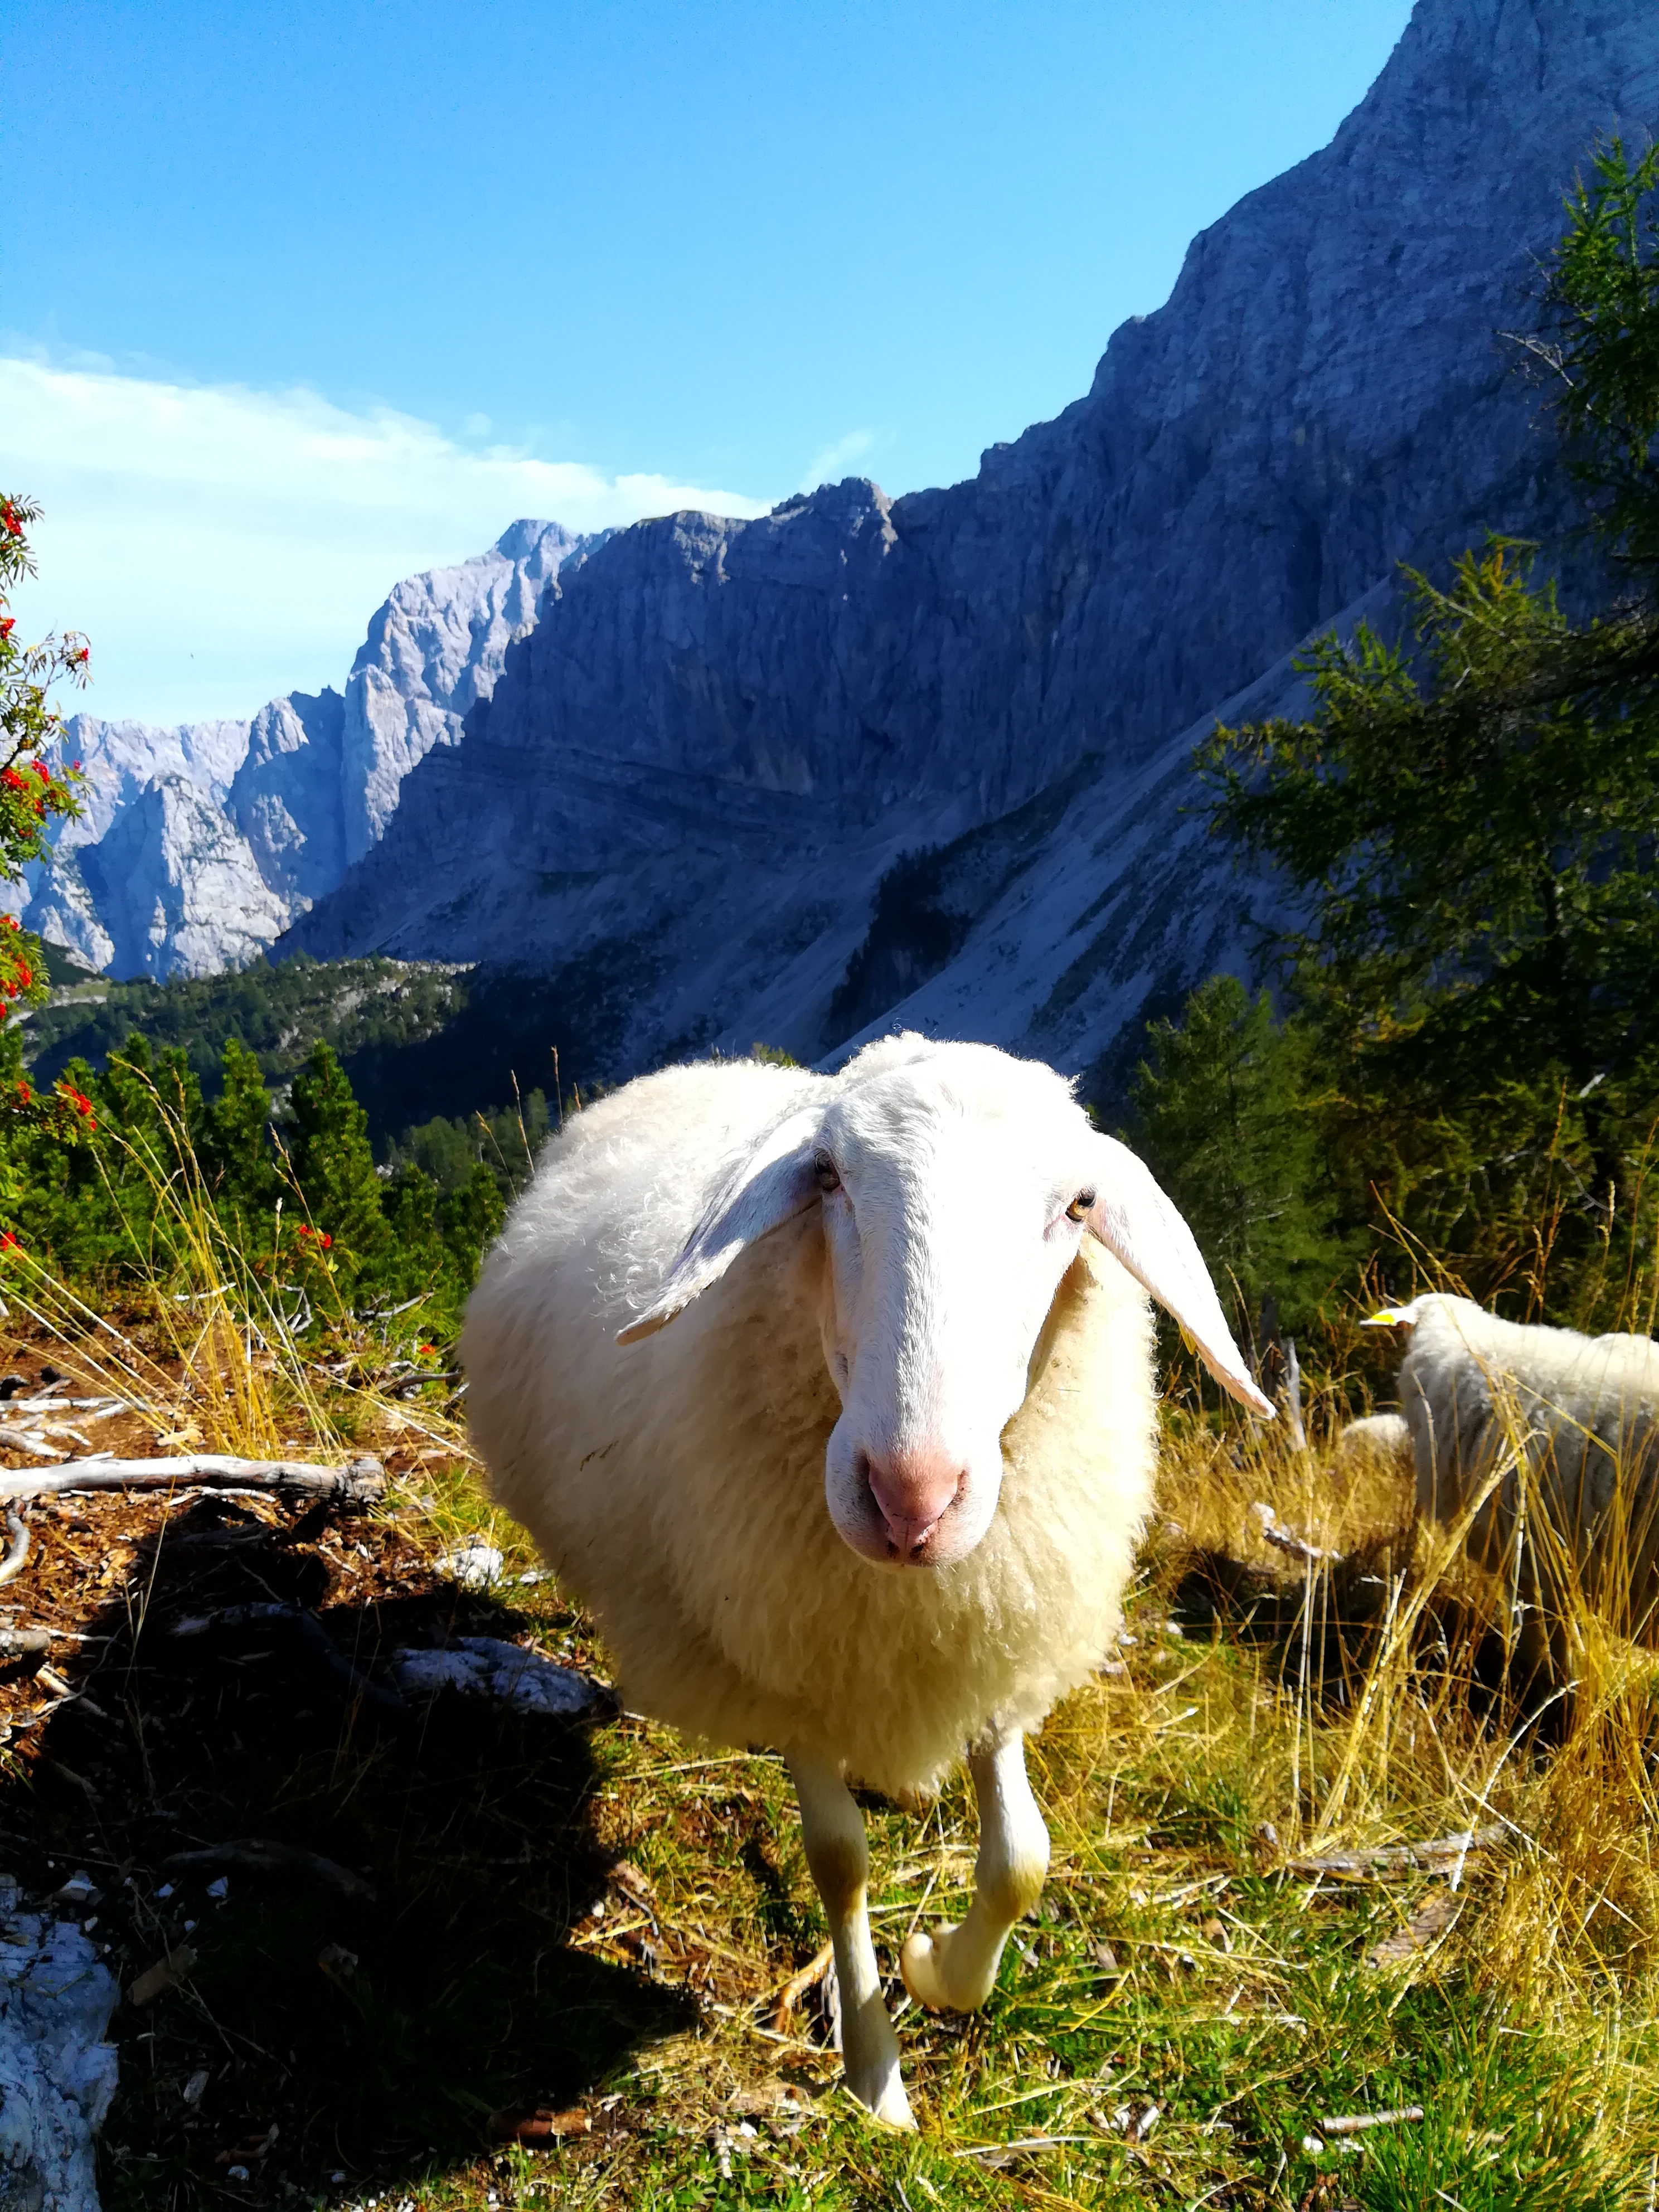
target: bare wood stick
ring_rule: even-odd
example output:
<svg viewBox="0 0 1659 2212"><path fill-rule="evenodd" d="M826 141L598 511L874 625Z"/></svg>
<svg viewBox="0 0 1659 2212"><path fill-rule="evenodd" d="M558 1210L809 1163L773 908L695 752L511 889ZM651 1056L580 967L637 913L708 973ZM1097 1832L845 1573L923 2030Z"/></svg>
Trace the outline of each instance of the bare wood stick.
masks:
<svg viewBox="0 0 1659 2212"><path fill-rule="evenodd" d="M61 1462L68 1456L54 1446L46 1443L42 1437L36 1433L0 1427L0 1448L20 1449L42 1458Z"/></svg>
<svg viewBox="0 0 1659 2212"><path fill-rule="evenodd" d="M7 1508L4 1516L12 1540L0 1565L0 1585L11 1581L21 1574L28 1559L30 1550L29 1531L19 1515L14 1509Z"/></svg>
<svg viewBox="0 0 1659 2212"><path fill-rule="evenodd" d="M88 1411L100 1410L110 1413L125 1409L137 1411L140 1409L125 1407L125 1401L108 1396L92 1398L65 1398L55 1396L41 1396L29 1399L14 1398L0 1401L6 1416L21 1413L41 1413L75 1409Z"/></svg>
<svg viewBox="0 0 1659 2212"><path fill-rule="evenodd" d="M1297 1857L1288 1862L1288 1871L1296 1875L1360 1874L1381 1868L1397 1866L1431 1870L1499 1841L1504 1831L1496 1824L1432 1840L1374 1847L1364 1850Z"/></svg>
<svg viewBox="0 0 1659 2212"><path fill-rule="evenodd" d="M1343 1555L1334 1551L1321 1549L1284 1526L1279 1520L1274 1508L1267 1502L1257 1500L1250 1508L1259 1519L1262 1539L1270 1545L1310 1564L1326 1563L1340 1564Z"/></svg>
<svg viewBox="0 0 1659 2212"><path fill-rule="evenodd" d="M0 1628L0 1656L9 1656L22 1654L43 1653L50 1650L55 1632L45 1629Z"/></svg>
<svg viewBox="0 0 1659 2212"><path fill-rule="evenodd" d="M364 1456L341 1468L289 1461L255 1461L220 1455L198 1455L184 1457L139 1459L96 1458L69 1461L47 1474L0 1474L0 1502L68 1490L164 1487L182 1484L228 1483L252 1488L289 1488L319 1492L353 1502L369 1502L384 1494L384 1472L380 1460Z"/></svg>
<svg viewBox="0 0 1659 2212"><path fill-rule="evenodd" d="M322 1855L298 1846L265 1839L248 1838L169 1855L164 1863L169 1870L223 1866L239 1867L255 1871L296 1871L308 1873L348 1895L374 1900L374 1887L363 1877Z"/></svg>
<svg viewBox="0 0 1659 2212"><path fill-rule="evenodd" d="M1352 2135L1382 2126L1422 2121L1425 2115L1421 2106L1410 2106L1376 2112L1332 2117L1319 2121L1320 2130L1327 2136Z"/></svg>
<svg viewBox="0 0 1659 2212"><path fill-rule="evenodd" d="M834 1948L827 1942L808 1963L791 1978L778 1991L774 2003L773 2025L775 2033L787 2033L791 2017L804 1996L823 1978L832 1962Z"/></svg>
<svg viewBox="0 0 1659 2212"><path fill-rule="evenodd" d="M1298 1451L1306 1449L1306 1437L1303 1417L1300 1370L1293 1338L1286 1337L1285 1340L1285 1399L1291 1445Z"/></svg>

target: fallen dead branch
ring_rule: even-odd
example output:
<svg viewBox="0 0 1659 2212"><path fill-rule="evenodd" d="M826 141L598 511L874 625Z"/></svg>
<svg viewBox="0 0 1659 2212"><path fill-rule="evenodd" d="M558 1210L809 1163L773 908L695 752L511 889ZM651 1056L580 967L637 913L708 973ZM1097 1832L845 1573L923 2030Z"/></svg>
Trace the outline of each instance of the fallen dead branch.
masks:
<svg viewBox="0 0 1659 2212"><path fill-rule="evenodd" d="M1451 1927L1462 1906L1457 1893L1449 1887L1431 1896L1403 1927L1375 1945L1368 1954L1368 1962L1374 1970L1409 1964Z"/></svg>
<svg viewBox="0 0 1659 2212"><path fill-rule="evenodd" d="M787 2033L793 2013L807 1993L823 1980L833 1960L833 1945L826 1942L811 1960L779 1989L773 2002L772 2025L775 2033Z"/></svg>
<svg viewBox="0 0 1659 2212"><path fill-rule="evenodd" d="M0 1656L47 1652L55 1636L61 1636L64 1632L41 1628L0 1627Z"/></svg>
<svg viewBox="0 0 1659 2212"><path fill-rule="evenodd" d="M240 1838L210 1846L170 1854L163 1863L170 1871L228 1866L258 1872L304 1872L321 1880L346 1895L373 1902L376 1894L374 1885L357 1874L320 1854L299 1846L262 1838Z"/></svg>
<svg viewBox="0 0 1659 2212"><path fill-rule="evenodd" d="M137 1412L142 1409L114 1396L68 1398L46 1395L27 1399L15 1397L3 1401L4 1419L21 1413L44 1413L76 1410L106 1415L124 1410Z"/></svg>
<svg viewBox="0 0 1659 2212"><path fill-rule="evenodd" d="M1382 2126L1421 2122L1425 2116L1423 2106L1413 2105L1376 2112L1331 2117L1322 2119L1317 2124L1325 2136L1350 2136Z"/></svg>
<svg viewBox="0 0 1659 2212"><path fill-rule="evenodd" d="M70 1490L158 1488L183 1484L202 1485L228 1484L251 1488L295 1489L318 1492L354 1504L378 1501L385 1493L385 1476L380 1461L372 1457L359 1458L339 1468L299 1462L246 1460L223 1455L196 1455L184 1457L143 1459L91 1458L69 1461L46 1474L0 1474L0 1499L21 1499Z"/></svg>
<svg viewBox="0 0 1659 2212"><path fill-rule="evenodd" d="M0 1447L27 1451L37 1457L61 1463L68 1455L55 1446L46 1442L43 1436L33 1432L0 1429Z"/></svg>
<svg viewBox="0 0 1659 2212"><path fill-rule="evenodd" d="M19 1513L9 1507L3 1516L11 1540L3 1559L0 1560L0 1585L12 1581L21 1572L27 1561L30 1552L30 1534Z"/></svg>
<svg viewBox="0 0 1659 2212"><path fill-rule="evenodd" d="M1317 1547L1279 1521L1275 1510L1270 1504L1260 1500L1254 1502L1251 1509L1259 1520L1261 1538L1272 1547L1308 1563L1336 1565L1341 1563L1344 1555L1334 1551Z"/></svg>
<svg viewBox="0 0 1659 2212"><path fill-rule="evenodd" d="M1440 1872L1499 1840L1504 1831L1496 1824L1428 1841L1372 1847L1369 1849L1299 1856L1288 1862L1286 1870L1297 1876L1322 1875L1359 1875L1389 1868Z"/></svg>
<svg viewBox="0 0 1659 2212"><path fill-rule="evenodd" d="M1003 2142L963 2147L950 2153L953 2158L975 2160L993 2169L1005 2168L1023 2157L1096 2141L1087 2135L1034 2135ZM1132 2143L1135 2139L1133 2130L1128 2137Z"/></svg>

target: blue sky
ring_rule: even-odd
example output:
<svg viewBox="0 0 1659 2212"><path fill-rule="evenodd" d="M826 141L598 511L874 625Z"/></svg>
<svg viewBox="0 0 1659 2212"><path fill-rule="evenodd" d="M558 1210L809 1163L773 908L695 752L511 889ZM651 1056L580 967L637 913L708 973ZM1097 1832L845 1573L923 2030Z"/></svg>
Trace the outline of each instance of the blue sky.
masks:
<svg viewBox="0 0 1659 2212"><path fill-rule="evenodd" d="M696 501L749 513L821 477L867 472L895 492L971 473L983 447L1055 411L1085 390L1112 328L1166 297L1188 240L1245 192L1324 143L1379 70L1409 15L1408 0L1015 0L842 6L771 4L311 5L9 3L0 16L7 120L0 147L0 478L47 501L41 576L19 612L88 629L100 680L86 703L104 714L247 714L273 690L342 680L371 609L398 574L477 550L522 511L590 526Z"/></svg>

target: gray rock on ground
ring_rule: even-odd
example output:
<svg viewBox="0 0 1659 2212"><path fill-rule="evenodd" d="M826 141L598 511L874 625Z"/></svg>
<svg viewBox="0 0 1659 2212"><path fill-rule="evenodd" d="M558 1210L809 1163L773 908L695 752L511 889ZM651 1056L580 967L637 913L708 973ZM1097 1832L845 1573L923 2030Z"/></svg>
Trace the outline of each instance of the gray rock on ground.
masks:
<svg viewBox="0 0 1659 2212"><path fill-rule="evenodd" d="M99 2212L93 2142L116 2093L118 2054L104 2037L118 1996L117 1982L78 1923L20 1910L16 1884L0 1877L0 2207L6 2212Z"/></svg>

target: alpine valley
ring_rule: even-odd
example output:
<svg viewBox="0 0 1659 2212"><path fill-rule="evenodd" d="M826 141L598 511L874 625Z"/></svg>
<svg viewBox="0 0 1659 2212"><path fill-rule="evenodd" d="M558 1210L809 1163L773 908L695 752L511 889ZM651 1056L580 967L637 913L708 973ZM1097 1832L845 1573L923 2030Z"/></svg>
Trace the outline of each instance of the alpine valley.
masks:
<svg viewBox="0 0 1659 2212"><path fill-rule="evenodd" d="M468 966L470 1016L423 1043L422 1105L453 1112L548 1079L550 1044L584 1082L758 1038L813 1061L892 1024L996 1042L1113 1085L1145 1024L1210 971L1248 963L1249 896L1189 809L1192 746L1208 727L1294 705L1297 648L1322 629L1393 617L1399 563L1435 569L1493 530L1537 540L1571 593L1578 551L1571 489L1520 347L1568 183L1600 135L1659 128L1659 9L1627 0L1422 0L1378 81L1328 147L1242 202L1193 242L1169 303L1114 333L1086 397L985 456L972 481L896 498L852 478L745 521L684 512L592 539L521 520L480 558L400 584L376 614L343 690L275 700L251 720L159 731L75 716L69 736L92 775L90 811L17 892L26 922L110 977L204 976L269 955Z"/></svg>

